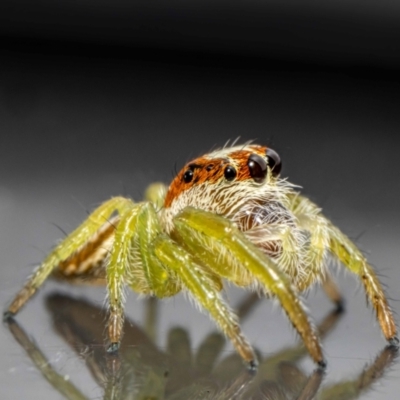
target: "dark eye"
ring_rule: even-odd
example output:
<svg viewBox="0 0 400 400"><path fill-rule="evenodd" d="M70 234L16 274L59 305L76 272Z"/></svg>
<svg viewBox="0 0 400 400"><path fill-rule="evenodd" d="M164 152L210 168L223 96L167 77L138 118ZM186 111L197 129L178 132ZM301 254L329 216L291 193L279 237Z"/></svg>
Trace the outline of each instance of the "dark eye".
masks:
<svg viewBox="0 0 400 400"><path fill-rule="evenodd" d="M281 171L282 165L281 160L279 156L275 151L271 149L267 149L266 154L266 155L268 159L268 165L270 168L274 176L278 176Z"/></svg>
<svg viewBox="0 0 400 400"><path fill-rule="evenodd" d="M249 156L249 158L247 164L250 174L254 181L258 183L262 183L264 181L267 174L267 169L268 171L266 160L260 156L256 154L253 154Z"/></svg>
<svg viewBox="0 0 400 400"><path fill-rule="evenodd" d="M189 170L186 171L183 176L183 179L185 183L190 183L192 181L193 177L193 171L189 169Z"/></svg>
<svg viewBox="0 0 400 400"><path fill-rule="evenodd" d="M224 171L224 175L226 180L230 181L234 180L237 174L236 169L231 166L228 165L225 169Z"/></svg>

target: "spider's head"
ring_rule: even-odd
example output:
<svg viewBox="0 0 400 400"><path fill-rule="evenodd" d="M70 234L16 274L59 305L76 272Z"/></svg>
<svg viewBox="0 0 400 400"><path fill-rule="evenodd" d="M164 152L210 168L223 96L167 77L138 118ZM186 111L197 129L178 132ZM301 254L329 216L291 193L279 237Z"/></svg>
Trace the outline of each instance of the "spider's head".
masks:
<svg viewBox="0 0 400 400"><path fill-rule="evenodd" d="M221 149L202 156L188 163L177 175L172 182L165 198L164 209L169 218L178 213L187 206L194 207L224 215L238 208L244 203L253 200L262 202L276 185L281 168L281 161L279 155L272 149L262 146L249 144L242 146L237 146Z"/></svg>

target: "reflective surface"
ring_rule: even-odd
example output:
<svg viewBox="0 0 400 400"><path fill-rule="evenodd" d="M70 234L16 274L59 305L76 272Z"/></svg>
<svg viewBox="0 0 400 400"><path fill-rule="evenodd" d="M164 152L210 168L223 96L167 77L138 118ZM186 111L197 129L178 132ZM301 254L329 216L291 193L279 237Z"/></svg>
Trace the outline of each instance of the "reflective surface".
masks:
<svg viewBox="0 0 400 400"><path fill-rule="evenodd" d="M125 335L118 355L110 355L105 351L102 332L107 313L86 301L56 294L46 298L46 306L53 319L53 328L84 363L99 387L104 399L222 399L277 399L356 399L363 393L369 391L372 384L379 380L396 358L398 352L389 347L384 349L351 380L346 379L333 385L323 385L324 373L319 370L306 374L297 364L307 354L303 346L287 348L269 356L261 356L257 375L244 370L241 359L235 354L224 356L220 359L225 340L220 333L210 333L201 342L197 351L191 349L189 332L182 328L172 328L167 334L167 343L165 351L157 347L152 338L156 335L156 300L147 300L146 331L127 319L124 327ZM89 399L71 381L54 369L40 349L14 319L9 322L10 331L42 375L57 392L72 400ZM318 327L322 338L330 331L340 317L339 312L331 312ZM243 320L256 296L252 296L240 305L238 312Z"/></svg>

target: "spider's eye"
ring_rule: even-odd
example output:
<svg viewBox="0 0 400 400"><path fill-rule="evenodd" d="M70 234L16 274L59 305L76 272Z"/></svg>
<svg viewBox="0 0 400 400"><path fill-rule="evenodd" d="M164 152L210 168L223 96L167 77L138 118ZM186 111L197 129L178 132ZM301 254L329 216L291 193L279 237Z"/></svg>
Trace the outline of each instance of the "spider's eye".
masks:
<svg viewBox="0 0 400 400"><path fill-rule="evenodd" d="M265 179L267 174L268 169L266 160L260 156L256 154L253 154L249 156L249 158L247 164L250 174L254 181L258 183L262 183Z"/></svg>
<svg viewBox="0 0 400 400"><path fill-rule="evenodd" d="M271 149L267 149L266 154L268 158L268 165L270 168L274 177L278 176L281 171L282 165L281 160L279 156L275 151Z"/></svg>
<svg viewBox="0 0 400 400"><path fill-rule="evenodd" d="M225 168L224 172L224 176L226 180L230 181L234 180L237 174L236 169L229 165Z"/></svg>
<svg viewBox="0 0 400 400"><path fill-rule="evenodd" d="M194 175L192 170L190 169L189 169L184 173L183 178L184 182L186 183L190 183L192 181L193 177L193 175Z"/></svg>

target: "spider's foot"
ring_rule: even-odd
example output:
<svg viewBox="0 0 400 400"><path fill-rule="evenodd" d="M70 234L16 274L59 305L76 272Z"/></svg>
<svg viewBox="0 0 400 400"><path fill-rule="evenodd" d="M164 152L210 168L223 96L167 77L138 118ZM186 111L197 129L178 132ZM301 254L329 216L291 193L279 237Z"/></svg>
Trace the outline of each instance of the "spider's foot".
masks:
<svg viewBox="0 0 400 400"><path fill-rule="evenodd" d="M317 363L318 367L318 370L323 371L325 371L327 367L327 362L324 360L322 360Z"/></svg>
<svg viewBox="0 0 400 400"><path fill-rule="evenodd" d="M249 361L247 365L248 371L251 373L256 373L258 369L258 362L255 358L254 360Z"/></svg>
<svg viewBox="0 0 400 400"><path fill-rule="evenodd" d="M118 342L112 342L107 348L107 352L110 354L116 354L118 352L120 345Z"/></svg>
<svg viewBox="0 0 400 400"><path fill-rule="evenodd" d="M399 340L397 336L395 336L393 337L388 340L389 346L391 348L398 350L399 348Z"/></svg>
<svg viewBox="0 0 400 400"><path fill-rule="evenodd" d="M6 323L11 322L9 321L13 320L13 318L15 314L13 312L9 311L5 311L3 314L3 322Z"/></svg>
<svg viewBox="0 0 400 400"><path fill-rule="evenodd" d="M341 299L335 302L335 312L338 314L344 313L346 310L346 304L344 299Z"/></svg>

